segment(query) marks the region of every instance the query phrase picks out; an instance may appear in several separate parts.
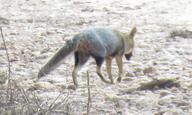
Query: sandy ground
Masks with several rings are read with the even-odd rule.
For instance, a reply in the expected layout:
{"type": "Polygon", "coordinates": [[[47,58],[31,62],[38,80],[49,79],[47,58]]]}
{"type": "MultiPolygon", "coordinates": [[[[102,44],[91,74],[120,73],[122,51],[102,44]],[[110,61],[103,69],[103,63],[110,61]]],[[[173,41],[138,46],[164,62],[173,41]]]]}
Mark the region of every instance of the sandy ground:
{"type": "MultiPolygon", "coordinates": [[[[191,115],[192,113],[192,40],[192,35],[186,38],[178,36],[174,37],[170,37],[170,33],[176,30],[187,30],[192,31],[192,0],[132,0],[91,0],[37,0],[0,0],[0,16],[8,19],[10,22],[9,26],[4,26],[3,29],[5,37],[11,60],[12,77],[17,81],[19,86],[24,88],[30,94],[35,94],[41,100],[39,105],[46,106],[53,102],[56,97],[61,93],[62,94],[57,101],[62,100],[68,94],[67,101],[57,109],[68,111],[71,114],[77,115],[82,114],[86,111],[87,99],[87,85],[86,71],[89,70],[90,79],[92,100],[91,107],[91,115],[155,115],[191,115]],[[45,77],[34,83],[33,80],[37,78],[37,73],[41,66],[61,47],[65,44],[66,39],[70,39],[74,35],[83,30],[90,27],[98,27],[102,26],[112,28],[116,28],[123,31],[128,31],[133,23],[137,24],[138,32],[135,39],[136,44],[133,57],[128,63],[124,58],[124,68],[126,76],[122,82],[111,85],[103,83],[95,73],[95,65],[92,59],[88,62],[79,74],[78,80],[79,88],[75,91],[66,88],[72,82],[71,73],[73,66],[73,55],[67,58],[61,66],[45,77]],[[180,83],[181,87],[175,87],[155,90],[129,91],[142,83],[156,78],[171,78],[175,79],[180,83]]],[[[7,62],[2,40],[0,40],[0,72],[7,72],[7,62]]],[[[117,67],[115,63],[112,66],[114,79],[117,79],[117,67]]],[[[61,111],[54,114],[63,114],[61,111]]],[[[104,64],[103,70],[106,75],[104,64]]]]}

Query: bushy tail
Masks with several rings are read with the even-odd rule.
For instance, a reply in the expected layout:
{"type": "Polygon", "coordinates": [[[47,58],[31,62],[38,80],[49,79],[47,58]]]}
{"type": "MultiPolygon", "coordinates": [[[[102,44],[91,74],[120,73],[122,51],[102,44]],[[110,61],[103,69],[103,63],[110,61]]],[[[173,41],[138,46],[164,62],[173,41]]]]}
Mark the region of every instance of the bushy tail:
{"type": "Polygon", "coordinates": [[[45,75],[47,74],[54,69],[59,66],[61,61],[68,55],[75,50],[76,47],[79,40],[79,37],[78,36],[74,37],[72,40],[68,40],[64,46],[55,53],[57,54],[54,54],[52,58],[41,68],[38,74],[38,78],[40,78],[45,75]]]}

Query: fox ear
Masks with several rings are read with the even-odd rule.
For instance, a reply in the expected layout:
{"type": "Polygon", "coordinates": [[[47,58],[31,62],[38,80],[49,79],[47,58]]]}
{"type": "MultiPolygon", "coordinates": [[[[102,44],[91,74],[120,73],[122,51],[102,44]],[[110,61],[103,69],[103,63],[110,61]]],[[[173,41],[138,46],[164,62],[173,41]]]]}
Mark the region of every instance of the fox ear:
{"type": "Polygon", "coordinates": [[[134,36],[137,31],[137,30],[136,26],[133,26],[129,33],[129,38],[133,38],[134,36]]]}

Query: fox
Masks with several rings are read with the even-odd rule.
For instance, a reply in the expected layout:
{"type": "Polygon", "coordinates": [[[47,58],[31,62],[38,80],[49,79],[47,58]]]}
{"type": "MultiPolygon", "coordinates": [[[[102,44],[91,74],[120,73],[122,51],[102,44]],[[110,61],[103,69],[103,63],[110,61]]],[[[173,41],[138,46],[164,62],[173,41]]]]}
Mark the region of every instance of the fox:
{"type": "Polygon", "coordinates": [[[115,58],[118,68],[118,77],[116,81],[121,82],[123,74],[123,56],[125,56],[126,60],[130,60],[132,56],[133,51],[134,47],[134,37],[137,31],[137,30],[136,26],[133,26],[130,31],[124,32],[122,32],[116,29],[111,29],[102,27],[98,28],[90,28],[74,35],[72,39],[67,40],[64,46],[58,50],[46,64],[39,70],[38,75],[38,79],[42,77],[50,72],[60,65],[61,63],[65,58],[67,56],[72,53],[74,53],[74,68],[72,72],[72,76],[74,87],[76,88],[78,87],[77,78],[77,74],[78,72],[88,60],[91,57],[95,60],[96,64],[96,72],[97,74],[103,82],[110,84],[114,84],[114,82],[111,71],[112,61],[113,58],[115,58]],[[103,75],[101,69],[101,67],[104,61],[106,62],[106,68],[109,79],[110,80],[106,80],[103,75]]]}

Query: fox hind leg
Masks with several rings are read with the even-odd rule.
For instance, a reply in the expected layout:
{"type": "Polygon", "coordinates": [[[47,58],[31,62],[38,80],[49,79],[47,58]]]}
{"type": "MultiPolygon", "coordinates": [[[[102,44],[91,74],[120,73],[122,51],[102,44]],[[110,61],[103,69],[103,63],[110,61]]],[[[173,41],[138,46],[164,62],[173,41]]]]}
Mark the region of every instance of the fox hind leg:
{"type": "Polygon", "coordinates": [[[73,81],[74,85],[77,87],[78,86],[77,79],[77,74],[78,72],[82,67],[88,60],[90,56],[87,54],[83,52],[80,52],[76,51],[75,54],[74,58],[75,56],[75,66],[72,73],[73,81]]]}
{"type": "Polygon", "coordinates": [[[122,56],[121,55],[117,55],[115,58],[116,58],[116,62],[119,69],[118,77],[117,81],[120,82],[121,82],[121,81],[123,74],[123,69],[122,56]]]}
{"type": "Polygon", "coordinates": [[[97,65],[97,70],[96,70],[98,75],[101,79],[103,82],[108,83],[112,83],[108,81],[104,79],[104,78],[101,72],[101,67],[104,61],[104,58],[102,57],[94,57],[97,65]]]}

